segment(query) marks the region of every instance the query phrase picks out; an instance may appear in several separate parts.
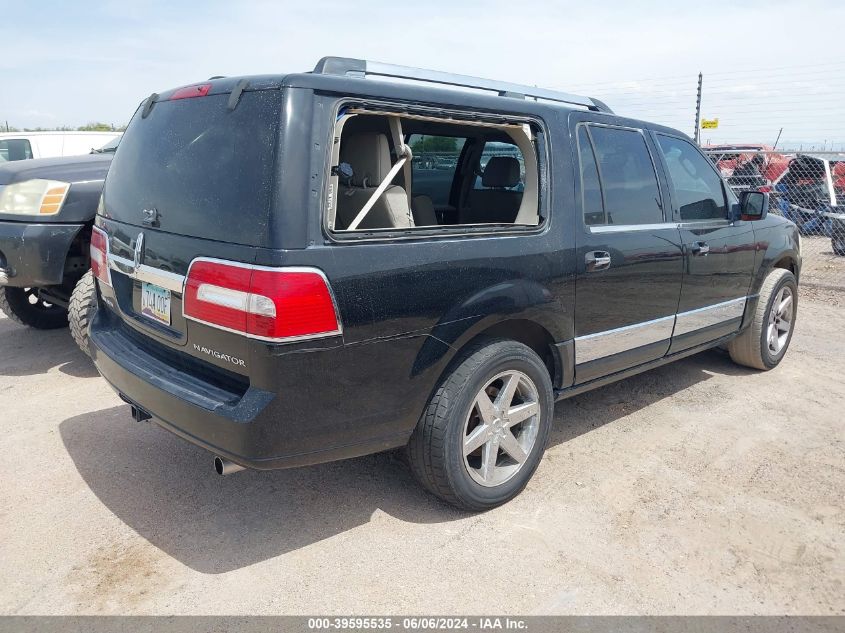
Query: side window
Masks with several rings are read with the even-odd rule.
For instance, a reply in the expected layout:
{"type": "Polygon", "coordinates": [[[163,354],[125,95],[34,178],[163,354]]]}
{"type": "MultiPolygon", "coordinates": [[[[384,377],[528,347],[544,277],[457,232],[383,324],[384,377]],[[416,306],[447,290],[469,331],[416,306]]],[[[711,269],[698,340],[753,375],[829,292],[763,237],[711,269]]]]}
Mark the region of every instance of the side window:
{"type": "Polygon", "coordinates": [[[434,136],[418,134],[411,134],[408,142],[413,153],[412,167],[413,171],[413,195],[424,195],[430,198],[435,208],[442,208],[448,206],[450,193],[461,152],[466,141],[465,138],[446,136],[434,136]]]}
{"type": "MultiPolygon", "coordinates": [[[[513,185],[501,187],[504,190],[520,192],[524,190],[525,184],[525,162],[521,152],[517,146],[511,143],[507,143],[495,141],[487,141],[484,144],[479,162],[480,171],[483,173],[492,159],[498,157],[514,158],[519,163],[519,181],[513,185]]],[[[480,174],[474,179],[473,190],[479,190],[488,188],[483,182],[483,176],[480,174]]]]}
{"type": "Polygon", "coordinates": [[[578,129],[577,137],[581,173],[582,201],[585,224],[589,226],[606,224],[599,179],[593,148],[585,126],[581,125],[578,129]]]}
{"type": "Polygon", "coordinates": [[[26,139],[6,139],[0,141],[0,162],[15,161],[33,158],[30,142],[26,139]]]}
{"type": "Polygon", "coordinates": [[[686,221],[694,220],[727,219],[727,207],[721,180],[710,162],[690,143],[682,139],[662,135],[658,135],[658,143],[665,160],[674,191],[675,201],[679,208],[681,220],[686,221]]]}
{"type": "MultiPolygon", "coordinates": [[[[536,145],[540,140],[538,128],[527,122],[518,125],[502,122],[487,121],[484,114],[463,121],[411,114],[403,116],[350,109],[337,119],[331,159],[326,201],[326,225],[332,232],[423,229],[488,225],[484,230],[511,230],[515,227],[535,227],[541,225],[540,174],[541,158],[536,145]],[[393,139],[393,135],[402,135],[413,154],[410,166],[390,148],[400,142],[393,139]]],[[[479,232],[460,229],[462,236],[479,232]]]]}
{"type": "Polygon", "coordinates": [[[657,178],[645,139],[639,131],[599,126],[590,126],[590,132],[593,142],[604,201],[606,223],[612,225],[631,225],[659,223],[664,221],[657,178]]]}

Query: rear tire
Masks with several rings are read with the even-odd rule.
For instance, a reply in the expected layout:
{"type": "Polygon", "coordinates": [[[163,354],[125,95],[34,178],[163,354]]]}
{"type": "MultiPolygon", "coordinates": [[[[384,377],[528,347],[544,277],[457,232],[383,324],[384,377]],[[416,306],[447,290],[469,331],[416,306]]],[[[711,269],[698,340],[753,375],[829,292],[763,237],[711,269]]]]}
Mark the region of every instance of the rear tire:
{"type": "Polygon", "coordinates": [[[415,476],[426,489],[456,507],[472,511],[483,511],[506,503],[522,491],[539,464],[545,449],[553,417],[554,399],[549,371],[537,354],[525,345],[512,341],[494,341],[472,349],[443,380],[432,397],[407,446],[408,461],[415,476]]]}
{"type": "Polygon", "coordinates": [[[27,288],[5,287],[0,290],[0,309],[10,318],[20,324],[34,328],[46,330],[67,327],[67,311],[61,307],[41,300],[38,295],[38,288],[27,288]]]}
{"type": "Polygon", "coordinates": [[[762,370],[770,370],[777,366],[783,358],[791,341],[797,314],[798,288],[794,275],[790,271],[783,269],[774,269],[768,275],[762,285],[758,302],[751,324],[741,335],[729,342],[728,347],[732,360],[738,364],[762,370]]]}
{"type": "Polygon", "coordinates": [[[91,356],[88,329],[89,324],[97,308],[97,299],[93,273],[89,270],[77,283],[71,295],[68,312],[68,320],[72,336],[79,347],[86,355],[91,356]]]}

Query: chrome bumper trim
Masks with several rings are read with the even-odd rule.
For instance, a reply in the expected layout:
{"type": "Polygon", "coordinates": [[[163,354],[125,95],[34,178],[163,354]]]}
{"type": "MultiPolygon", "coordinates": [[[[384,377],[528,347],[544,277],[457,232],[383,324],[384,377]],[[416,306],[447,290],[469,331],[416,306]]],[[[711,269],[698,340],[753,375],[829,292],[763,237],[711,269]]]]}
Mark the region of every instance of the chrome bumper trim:
{"type": "Polygon", "coordinates": [[[149,266],[145,264],[141,264],[136,268],[133,261],[109,253],[108,258],[109,267],[113,270],[121,273],[131,278],[144,282],[150,283],[177,293],[182,293],[185,281],[185,276],[174,273],[149,266]]]}

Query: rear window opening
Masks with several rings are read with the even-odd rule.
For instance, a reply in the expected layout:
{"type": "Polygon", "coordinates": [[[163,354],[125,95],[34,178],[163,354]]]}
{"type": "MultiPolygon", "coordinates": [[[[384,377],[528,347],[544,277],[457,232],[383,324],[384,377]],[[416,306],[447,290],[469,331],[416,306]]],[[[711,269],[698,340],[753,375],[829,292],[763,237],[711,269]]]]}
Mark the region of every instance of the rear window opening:
{"type": "Polygon", "coordinates": [[[535,127],[528,123],[492,123],[484,121],[456,121],[421,115],[374,112],[355,108],[343,108],[335,127],[327,208],[327,226],[336,235],[357,234],[361,232],[478,227],[493,228],[536,227],[542,223],[539,207],[539,174],[535,127]]]}

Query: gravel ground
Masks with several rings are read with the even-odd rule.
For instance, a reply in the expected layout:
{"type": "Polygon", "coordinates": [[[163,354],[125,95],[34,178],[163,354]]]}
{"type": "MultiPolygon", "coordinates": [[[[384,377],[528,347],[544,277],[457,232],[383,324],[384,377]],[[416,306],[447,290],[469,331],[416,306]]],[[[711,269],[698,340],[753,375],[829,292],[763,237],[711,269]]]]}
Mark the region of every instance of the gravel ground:
{"type": "Polygon", "coordinates": [[[509,505],[478,516],[455,511],[418,489],[401,461],[386,454],[315,467],[269,473],[244,472],[224,479],[213,474],[211,456],[153,425],[136,423],[64,331],[34,332],[0,318],[0,482],[0,614],[313,614],[317,613],[692,614],[845,614],[845,386],[845,310],[826,301],[803,301],[791,350],[777,370],[761,374],[734,366],[722,352],[710,351],[557,405],[555,429],[545,459],[525,492],[509,505]]]}
{"type": "Polygon", "coordinates": [[[841,302],[845,297],[845,266],[845,256],[839,256],[833,253],[830,237],[816,236],[802,236],[802,256],[801,283],[810,286],[817,286],[823,289],[834,290],[841,302]]]}

